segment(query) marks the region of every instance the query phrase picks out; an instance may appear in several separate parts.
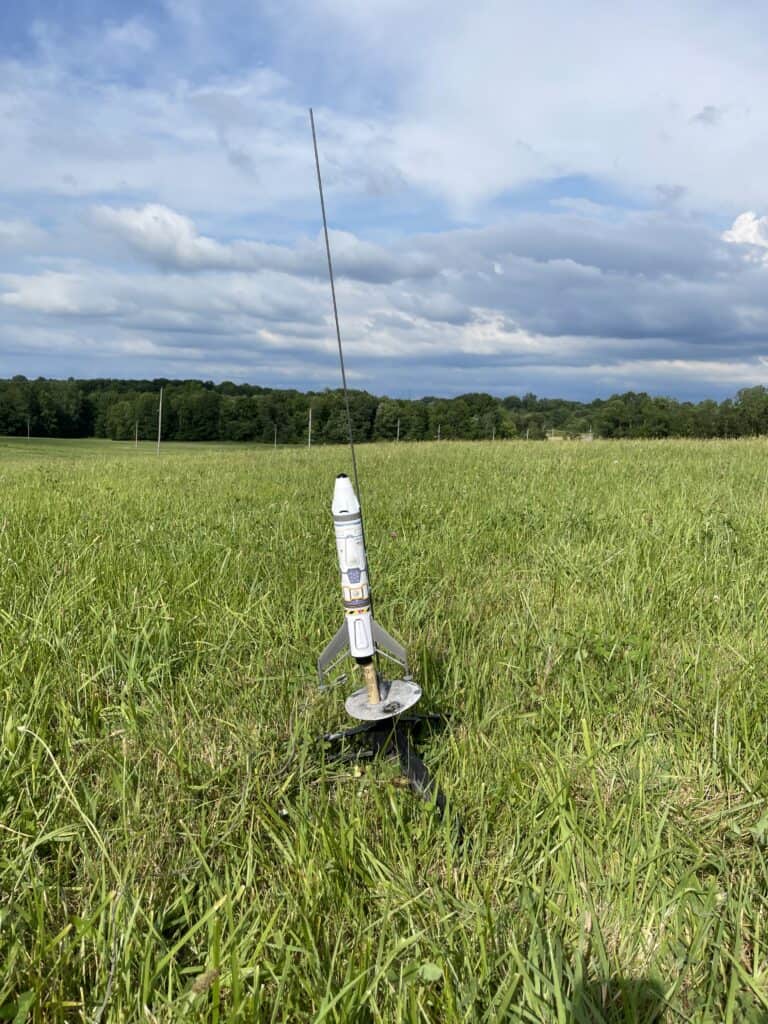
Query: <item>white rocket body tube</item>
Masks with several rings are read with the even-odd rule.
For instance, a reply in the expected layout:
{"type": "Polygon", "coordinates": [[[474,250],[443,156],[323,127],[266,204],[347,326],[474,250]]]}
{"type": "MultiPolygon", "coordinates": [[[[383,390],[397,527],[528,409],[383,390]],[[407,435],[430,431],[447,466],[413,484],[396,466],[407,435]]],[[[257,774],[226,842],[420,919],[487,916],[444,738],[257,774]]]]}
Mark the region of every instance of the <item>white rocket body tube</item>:
{"type": "Polygon", "coordinates": [[[327,673],[337,664],[347,651],[360,665],[365,685],[347,698],[344,705],[351,716],[364,721],[381,721],[400,714],[419,700],[422,691],[409,674],[407,653],[404,647],[380,626],[372,617],[372,607],[360,504],[348,476],[340,475],[335,482],[332,509],[345,615],[345,621],[320,654],[317,662],[318,678],[321,685],[327,673]],[[373,660],[377,653],[397,663],[405,671],[404,679],[385,680],[373,660]]]}
{"type": "Polygon", "coordinates": [[[370,659],[375,650],[366,554],[360,505],[349,478],[345,475],[340,475],[335,482],[332,506],[333,517],[350,654],[356,659],[370,659]]]}

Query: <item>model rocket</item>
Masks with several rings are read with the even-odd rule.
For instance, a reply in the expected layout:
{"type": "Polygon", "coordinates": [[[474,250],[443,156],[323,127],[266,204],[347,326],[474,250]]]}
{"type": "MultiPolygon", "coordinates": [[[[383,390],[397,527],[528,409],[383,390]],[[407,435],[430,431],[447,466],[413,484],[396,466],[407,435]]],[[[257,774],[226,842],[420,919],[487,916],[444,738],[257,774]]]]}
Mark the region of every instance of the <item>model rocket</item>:
{"type": "Polygon", "coordinates": [[[343,474],[336,477],[332,506],[335,536],[340,573],[345,622],[320,655],[317,665],[320,680],[348,652],[361,668],[365,686],[351,695],[344,704],[353,717],[366,720],[378,720],[395,716],[415,704],[421,696],[421,690],[409,674],[406,650],[380,626],[373,617],[361,508],[350,479],[343,474]],[[379,654],[399,664],[405,673],[403,679],[385,680],[376,664],[379,654]]]}

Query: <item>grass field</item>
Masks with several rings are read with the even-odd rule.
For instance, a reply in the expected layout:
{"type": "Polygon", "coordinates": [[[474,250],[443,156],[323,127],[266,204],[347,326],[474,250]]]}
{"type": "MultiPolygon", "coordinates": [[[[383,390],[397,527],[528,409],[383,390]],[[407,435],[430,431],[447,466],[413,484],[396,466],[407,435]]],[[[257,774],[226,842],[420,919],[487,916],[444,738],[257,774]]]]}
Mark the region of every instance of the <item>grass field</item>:
{"type": "Polygon", "coordinates": [[[315,739],[345,723],[343,687],[320,693],[314,682],[314,658],[342,620],[330,507],[334,475],[349,466],[347,451],[168,445],[158,459],[150,445],[0,441],[0,1020],[366,1022],[547,1021],[768,1021],[768,683],[768,446],[765,442],[379,445],[358,450],[373,580],[381,623],[410,647],[427,709],[450,713],[450,724],[421,747],[464,827],[464,839],[400,785],[391,764],[324,766],[315,739]]]}

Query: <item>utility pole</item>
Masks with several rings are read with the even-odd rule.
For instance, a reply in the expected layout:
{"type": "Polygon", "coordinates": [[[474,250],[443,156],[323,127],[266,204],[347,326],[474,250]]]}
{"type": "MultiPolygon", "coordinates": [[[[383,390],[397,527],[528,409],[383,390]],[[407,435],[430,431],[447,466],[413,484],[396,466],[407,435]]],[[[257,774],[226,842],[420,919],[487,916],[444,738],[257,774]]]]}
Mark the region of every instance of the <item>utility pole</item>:
{"type": "Polygon", "coordinates": [[[396,441],[399,442],[400,438],[400,419],[398,416],[397,422],[397,426],[396,441]]]}
{"type": "Polygon", "coordinates": [[[495,442],[495,436],[496,430],[495,425],[492,429],[492,441],[495,442]]]}
{"type": "Polygon", "coordinates": [[[158,415],[158,424],[157,447],[157,456],[160,452],[162,426],[163,392],[163,386],[161,386],[160,393],[158,415]]]}
{"type": "Polygon", "coordinates": [[[311,404],[309,408],[308,421],[308,449],[311,449],[312,435],[312,409],[311,404]]]}
{"type": "Polygon", "coordinates": [[[438,443],[441,439],[441,424],[438,424],[437,437],[437,438],[438,443]]]}
{"type": "Polygon", "coordinates": [[[135,423],[135,448],[138,449],[138,420],[136,420],[135,423]]]}

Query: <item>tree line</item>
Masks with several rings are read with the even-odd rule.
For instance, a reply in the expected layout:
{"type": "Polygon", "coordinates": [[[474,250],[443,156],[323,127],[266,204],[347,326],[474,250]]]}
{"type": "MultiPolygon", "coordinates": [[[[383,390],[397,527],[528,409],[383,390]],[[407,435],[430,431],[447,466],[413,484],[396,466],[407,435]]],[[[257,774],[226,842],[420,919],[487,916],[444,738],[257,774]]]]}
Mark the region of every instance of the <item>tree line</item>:
{"type": "MultiPolygon", "coordinates": [[[[163,387],[163,439],[183,441],[229,441],[288,444],[306,443],[311,408],[313,443],[341,443],[347,440],[346,415],[342,391],[302,392],[223,382],[97,379],[87,380],[55,380],[17,376],[0,382],[0,434],[13,436],[94,437],[147,440],[156,438],[160,391],[163,387]]],[[[357,390],[348,393],[355,441],[514,438],[543,439],[552,431],[568,437],[589,433],[603,438],[736,437],[768,434],[768,390],[761,385],[740,390],[735,397],[719,402],[707,399],[697,403],[630,392],[588,402],[543,398],[530,394],[500,398],[479,392],[449,398],[396,399],[357,390]]]]}

